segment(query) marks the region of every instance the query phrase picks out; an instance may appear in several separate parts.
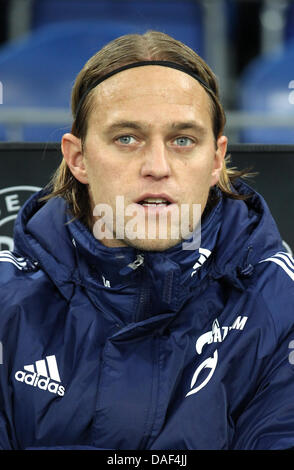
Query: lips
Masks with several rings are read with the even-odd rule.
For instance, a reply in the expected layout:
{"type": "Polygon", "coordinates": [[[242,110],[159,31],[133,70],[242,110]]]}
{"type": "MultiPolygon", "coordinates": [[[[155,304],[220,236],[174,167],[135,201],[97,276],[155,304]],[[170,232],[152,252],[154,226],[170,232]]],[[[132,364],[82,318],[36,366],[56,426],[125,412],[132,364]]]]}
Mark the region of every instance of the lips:
{"type": "Polygon", "coordinates": [[[139,204],[145,207],[165,207],[171,204],[170,203],[170,202],[166,200],[162,199],[153,198],[149,198],[139,202],[139,204]]]}
{"type": "Polygon", "coordinates": [[[145,194],[136,200],[136,203],[141,205],[145,207],[166,207],[173,203],[175,203],[174,202],[170,196],[163,194],[145,194]]]}

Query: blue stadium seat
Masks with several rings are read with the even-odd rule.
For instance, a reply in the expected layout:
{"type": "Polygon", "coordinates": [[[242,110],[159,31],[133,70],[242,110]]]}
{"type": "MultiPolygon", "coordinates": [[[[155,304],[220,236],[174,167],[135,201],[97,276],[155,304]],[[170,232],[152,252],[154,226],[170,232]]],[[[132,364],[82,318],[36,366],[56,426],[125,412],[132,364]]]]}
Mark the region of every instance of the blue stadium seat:
{"type": "MultiPolygon", "coordinates": [[[[43,28],[39,28],[26,38],[0,48],[0,59],[1,81],[3,85],[3,106],[14,107],[62,107],[69,110],[71,89],[76,76],[88,58],[106,43],[118,36],[137,31],[132,25],[112,22],[110,28],[108,22],[99,23],[91,21],[81,22],[76,21],[49,25],[43,28]]],[[[23,128],[23,141],[57,141],[68,128],[29,125],[23,128]]],[[[0,129],[0,139],[5,140],[5,129],[0,129]]]]}
{"type": "MultiPolygon", "coordinates": [[[[88,58],[108,42],[121,35],[132,33],[144,33],[147,29],[147,23],[126,22],[128,15],[124,14],[122,19],[114,19],[108,20],[103,17],[93,20],[57,22],[38,27],[27,37],[14,43],[3,46],[0,50],[0,65],[1,75],[0,79],[3,84],[3,105],[11,107],[62,107],[69,110],[71,89],[76,76],[88,58]]],[[[69,128],[56,126],[41,126],[31,125],[23,127],[22,140],[27,141],[58,141],[69,128]]],[[[200,47],[197,47],[197,28],[192,27],[192,23],[177,21],[178,17],[170,18],[165,29],[167,33],[173,34],[176,38],[188,42],[184,36],[190,37],[190,45],[195,47],[199,51],[202,46],[199,38],[200,47]]],[[[7,133],[4,127],[0,125],[0,140],[7,140],[7,133]]],[[[81,2],[72,1],[73,6],[81,2]]],[[[61,18],[56,12],[55,17],[61,18]]],[[[82,2],[92,4],[97,2],[82,2]]],[[[153,29],[157,26],[154,22],[153,29]]],[[[117,1],[117,5],[123,3],[117,1]]],[[[63,2],[52,2],[50,4],[63,2]]]]}
{"type": "Polygon", "coordinates": [[[203,6],[198,2],[194,0],[99,0],[40,0],[33,2],[32,19],[32,28],[36,28],[51,23],[70,21],[78,19],[83,20],[91,19],[104,22],[126,23],[136,28],[141,32],[152,29],[167,33],[182,41],[197,51],[200,55],[204,56],[203,25],[203,6]]]}
{"type": "MultiPolygon", "coordinates": [[[[242,75],[239,86],[240,91],[239,110],[249,112],[263,112],[274,113],[276,116],[288,114],[293,118],[294,114],[293,92],[294,90],[294,41],[290,41],[285,47],[284,52],[278,52],[255,59],[246,69],[242,75]]],[[[248,128],[243,131],[240,136],[240,142],[249,143],[280,144],[294,144],[294,129],[288,128],[277,128],[248,128]]]]}

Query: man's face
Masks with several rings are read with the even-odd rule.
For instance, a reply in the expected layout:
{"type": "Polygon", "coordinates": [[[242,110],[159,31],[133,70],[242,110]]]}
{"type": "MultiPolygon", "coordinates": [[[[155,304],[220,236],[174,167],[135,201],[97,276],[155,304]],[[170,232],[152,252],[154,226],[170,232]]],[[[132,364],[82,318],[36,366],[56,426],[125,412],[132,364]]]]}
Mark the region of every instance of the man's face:
{"type": "Polygon", "coordinates": [[[84,147],[83,159],[92,207],[99,206],[94,212],[93,223],[104,215],[98,210],[102,203],[111,208],[112,220],[105,218],[108,237],[100,241],[107,246],[132,246],[142,250],[164,250],[180,242],[188,233],[193,231],[206,204],[210,187],[217,182],[225,153],[227,139],[221,136],[216,145],[212,128],[212,120],[209,97],[201,85],[189,75],[174,69],[158,66],[144,66],[123,71],[102,82],[95,90],[94,107],[89,117],[88,129],[84,147]],[[192,206],[197,204],[201,206],[201,210],[196,221],[192,206]],[[184,221],[184,207],[188,216],[188,225],[184,221]],[[121,215],[122,202],[125,211],[121,215]],[[123,240],[117,237],[123,233],[123,240]],[[114,236],[109,239],[109,233],[114,236]]]}

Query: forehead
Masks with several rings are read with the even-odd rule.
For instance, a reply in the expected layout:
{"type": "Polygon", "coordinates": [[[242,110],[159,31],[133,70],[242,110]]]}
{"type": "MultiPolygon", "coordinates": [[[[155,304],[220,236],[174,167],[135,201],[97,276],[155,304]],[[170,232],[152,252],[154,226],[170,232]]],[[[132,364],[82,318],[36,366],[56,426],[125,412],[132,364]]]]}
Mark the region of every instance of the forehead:
{"type": "Polygon", "coordinates": [[[149,65],[122,71],[101,83],[94,89],[92,107],[90,119],[98,120],[103,119],[104,124],[114,119],[121,118],[133,119],[148,114],[150,118],[168,119],[170,113],[182,113],[184,118],[203,120],[203,124],[211,123],[211,101],[209,95],[196,79],[181,71],[156,65],[149,65]]]}

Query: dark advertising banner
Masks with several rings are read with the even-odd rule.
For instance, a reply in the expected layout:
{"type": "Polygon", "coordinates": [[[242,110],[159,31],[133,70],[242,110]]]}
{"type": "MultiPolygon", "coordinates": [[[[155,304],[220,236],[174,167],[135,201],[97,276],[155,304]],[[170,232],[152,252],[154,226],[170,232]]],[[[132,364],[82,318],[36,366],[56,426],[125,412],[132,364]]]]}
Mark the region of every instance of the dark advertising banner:
{"type": "MultiPolygon", "coordinates": [[[[13,250],[13,227],[15,219],[19,210],[28,197],[46,185],[52,175],[62,159],[59,143],[42,144],[38,143],[0,143],[1,172],[0,177],[0,250],[13,250]]],[[[269,206],[276,221],[285,244],[293,251],[294,245],[294,146],[288,145],[253,145],[240,144],[230,146],[231,162],[230,166],[236,166],[240,169],[250,167],[259,174],[250,183],[256,190],[262,194],[269,206]]]]}
{"type": "Polygon", "coordinates": [[[61,154],[59,144],[52,144],[48,145],[36,143],[0,143],[0,160],[1,164],[0,183],[0,250],[13,250],[13,230],[14,224],[18,211],[27,199],[34,193],[47,184],[51,176],[61,161],[61,154]]]}

